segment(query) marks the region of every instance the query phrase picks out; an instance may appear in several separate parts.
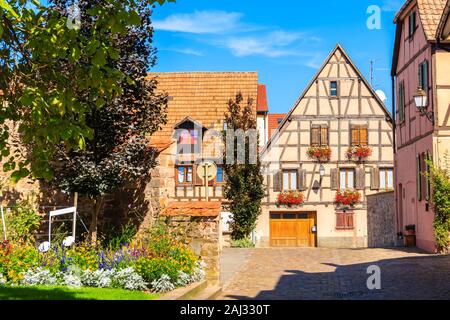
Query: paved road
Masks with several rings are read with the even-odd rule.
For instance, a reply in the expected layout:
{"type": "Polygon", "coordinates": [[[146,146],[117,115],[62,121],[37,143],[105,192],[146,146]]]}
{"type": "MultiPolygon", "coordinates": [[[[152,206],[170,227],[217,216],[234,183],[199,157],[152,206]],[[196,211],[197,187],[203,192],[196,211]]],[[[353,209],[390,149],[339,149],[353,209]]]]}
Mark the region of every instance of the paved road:
{"type": "Polygon", "coordinates": [[[222,274],[223,292],[219,299],[328,299],[354,299],[358,300],[377,299],[443,299],[450,300],[450,255],[430,255],[415,251],[403,249],[338,249],[316,248],[270,248],[266,249],[225,249],[222,255],[222,274]],[[380,266],[381,276],[381,290],[368,290],[367,285],[368,276],[367,269],[371,265],[380,266]]]}

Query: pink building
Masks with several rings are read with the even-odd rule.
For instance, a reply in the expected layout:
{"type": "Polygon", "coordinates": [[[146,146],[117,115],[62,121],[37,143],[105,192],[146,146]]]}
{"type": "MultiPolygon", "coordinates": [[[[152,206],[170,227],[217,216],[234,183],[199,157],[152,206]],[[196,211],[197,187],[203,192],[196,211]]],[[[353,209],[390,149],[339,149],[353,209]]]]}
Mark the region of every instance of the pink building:
{"type": "Polygon", "coordinates": [[[430,202],[431,191],[429,183],[423,173],[427,171],[426,158],[431,159],[438,165],[444,168],[450,168],[446,155],[450,148],[450,50],[449,23],[450,0],[408,0],[396,15],[395,22],[397,27],[392,70],[393,84],[396,96],[395,117],[395,144],[397,231],[404,233],[406,225],[415,225],[416,245],[429,252],[436,252],[433,226],[434,215],[430,202]],[[420,111],[415,101],[419,88],[423,89],[422,94],[427,96],[427,102],[420,111]]]}

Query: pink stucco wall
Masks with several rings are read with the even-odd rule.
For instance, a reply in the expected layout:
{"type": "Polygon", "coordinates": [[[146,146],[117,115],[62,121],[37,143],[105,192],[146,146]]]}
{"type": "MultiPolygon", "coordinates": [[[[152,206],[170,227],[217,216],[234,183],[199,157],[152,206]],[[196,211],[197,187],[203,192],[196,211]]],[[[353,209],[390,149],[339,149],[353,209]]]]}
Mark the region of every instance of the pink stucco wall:
{"type": "MultiPolygon", "coordinates": [[[[407,16],[404,20],[402,33],[400,41],[396,83],[397,100],[396,152],[395,158],[396,172],[395,176],[396,184],[397,230],[404,232],[406,224],[416,224],[416,236],[417,246],[429,252],[435,252],[434,232],[432,226],[434,215],[431,208],[427,209],[427,201],[417,201],[416,181],[417,177],[416,170],[416,158],[419,153],[433,151],[433,140],[432,136],[434,127],[430,121],[420,115],[415,106],[413,95],[419,86],[418,71],[419,66],[423,61],[428,60],[429,66],[429,80],[430,88],[434,87],[432,50],[425,37],[420,20],[418,20],[418,27],[412,39],[408,39],[408,21],[407,16]],[[398,91],[399,85],[403,80],[405,85],[405,122],[400,124],[398,110],[398,91]]],[[[434,91],[429,89],[429,110],[433,109],[434,91]]],[[[416,6],[411,10],[417,10],[416,6]]]]}

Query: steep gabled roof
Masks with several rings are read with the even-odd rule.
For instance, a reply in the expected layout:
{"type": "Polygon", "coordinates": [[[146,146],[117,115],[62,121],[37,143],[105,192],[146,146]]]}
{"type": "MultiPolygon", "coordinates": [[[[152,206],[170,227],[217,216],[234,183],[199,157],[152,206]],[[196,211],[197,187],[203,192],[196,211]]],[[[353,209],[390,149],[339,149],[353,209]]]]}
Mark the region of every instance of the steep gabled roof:
{"type": "Polygon", "coordinates": [[[436,35],[436,39],[441,40],[445,40],[450,34],[450,0],[448,0],[446,4],[440,21],[437,30],[436,35]],[[443,34],[444,31],[447,31],[448,34],[443,34]]]}
{"type": "Polygon", "coordinates": [[[258,84],[257,101],[257,112],[268,112],[268,108],[267,95],[266,85],[262,84],[258,84]]]}
{"type": "Polygon", "coordinates": [[[160,137],[170,137],[173,133],[174,126],[188,116],[199,123],[204,127],[209,128],[221,126],[225,118],[229,99],[234,99],[237,93],[241,92],[245,100],[249,97],[253,99],[254,105],[255,119],[256,117],[256,109],[258,85],[258,72],[162,72],[158,73],[149,73],[148,77],[156,77],[157,81],[157,93],[166,92],[169,96],[167,112],[167,124],[163,125],[161,130],[153,134],[153,136],[160,137]]]}
{"type": "Polygon", "coordinates": [[[287,113],[277,114],[269,113],[268,116],[268,128],[269,132],[268,133],[270,138],[274,133],[275,133],[278,127],[281,123],[284,118],[285,118],[286,114],[287,113]]]}
{"type": "Polygon", "coordinates": [[[427,41],[431,42],[435,42],[437,38],[437,32],[443,17],[444,10],[448,4],[448,0],[407,0],[405,3],[396,15],[394,21],[397,26],[396,29],[396,33],[394,51],[391,75],[395,75],[397,67],[402,33],[403,24],[402,23],[404,18],[410,7],[416,5],[417,3],[419,20],[423,28],[427,41]]]}
{"type": "Polygon", "coordinates": [[[442,17],[443,11],[445,7],[447,0],[408,0],[402,7],[397,14],[394,20],[394,23],[398,23],[399,21],[403,20],[405,11],[409,6],[415,2],[417,2],[418,9],[419,13],[419,17],[423,27],[427,40],[432,41],[436,39],[436,33],[437,29],[442,17]]]}
{"type": "Polygon", "coordinates": [[[324,62],[315,75],[304,90],[300,96],[293,105],[288,114],[285,116],[283,121],[279,124],[277,132],[269,138],[269,140],[261,152],[261,154],[264,154],[271,144],[273,140],[277,139],[280,133],[280,130],[290,118],[295,109],[299,104],[311,87],[315,82],[336,52],[340,51],[344,57],[354,69],[358,76],[363,82],[367,87],[370,92],[382,108],[385,113],[388,120],[392,123],[392,118],[389,112],[386,108],[384,104],[368,82],[343,48],[340,44],[337,44],[327,57],[324,62]]]}

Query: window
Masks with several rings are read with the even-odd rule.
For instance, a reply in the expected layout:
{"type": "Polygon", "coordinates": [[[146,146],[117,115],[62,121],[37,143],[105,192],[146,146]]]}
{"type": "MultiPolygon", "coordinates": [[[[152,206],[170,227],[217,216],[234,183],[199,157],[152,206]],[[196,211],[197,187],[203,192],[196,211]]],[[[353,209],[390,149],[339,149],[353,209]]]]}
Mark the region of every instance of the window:
{"type": "Polygon", "coordinates": [[[429,86],[428,73],[429,75],[428,68],[428,62],[426,59],[424,62],[419,65],[419,86],[428,93],[429,86]]]}
{"type": "Polygon", "coordinates": [[[197,130],[193,129],[184,129],[182,134],[180,136],[178,142],[178,150],[182,153],[186,152],[187,153],[194,153],[195,151],[195,146],[197,145],[198,139],[198,134],[197,130]]]}
{"type": "Polygon", "coordinates": [[[351,145],[354,146],[367,146],[368,144],[368,133],[367,126],[352,126],[351,129],[351,145]]]}
{"type": "Polygon", "coordinates": [[[181,166],[177,167],[177,180],[178,184],[189,184],[193,182],[193,167],[191,166],[181,166]]]}
{"type": "Polygon", "coordinates": [[[340,188],[341,190],[350,189],[354,189],[355,185],[355,170],[350,168],[343,168],[345,169],[340,169],[340,188]]]}
{"type": "Polygon", "coordinates": [[[403,80],[399,85],[398,99],[399,109],[399,119],[400,123],[403,123],[405,120],[405,88],[403,80]]]}
{"type": "Polygon", "coordinates": [[[283,120],[283,118],[277,118],[277,124],[280,124],[283,120]]]}
{"type": "Polygon", "coordinates": [[[338,85],[337,81],[331,81],[330,84],[330,96],[333,97],[337,97],[338,95],[338,85]]]}
{"type": "Polygon", "coordinates": [[[380,189],[392,190],[393,188],[393,169],[391,168],[380,168],[379,172],[380,178],[380,189]]]}
{"type": "Polygon", "coordinates": [[[424,200],[429,201],[430,199],[431,185],[427,175],[430,173],[430,169],[426,161],[429,159],[431,160],[431,156],[428,151],[418,155],[416,160],[417,164],[416,175],[417,199],[419,200],[424,200]]]}
{"type": "Polygon", "coordinates": [[[336,229],[344,229],[342,230],[352,229],[354,228],[353,219],[353,212],[348,212],[342,211],[344,212],[336,212],[336,229]]]}
{"type": "Polygon", "coordinates": [[[290,191],[297,190],[297,170],[283,170],[283,191],[290,191]]]}
{"type": "Polygon", "coordinates": [[[311,146],[328,146],[328,126],[326,125],[313,125],[311,129],[311,146]]]}
{"type": "Polygon", "coordinates": [[[408,35],[410,39],[413,35],[416,29],[416,13],[417,12],[413,11],[409,14],[408,24],[409,30],[408,35]]]}
{"type": "Polygon", "coordinates": [[[218,167],[217,169],[216,182],[219,183],[223,183],[224,181],[224,176],[223,167],[218,167]]]}

